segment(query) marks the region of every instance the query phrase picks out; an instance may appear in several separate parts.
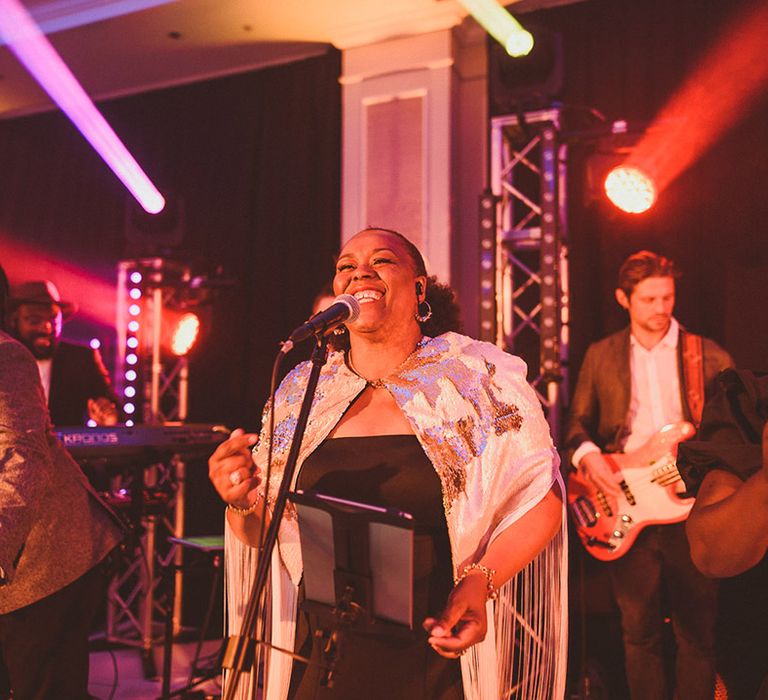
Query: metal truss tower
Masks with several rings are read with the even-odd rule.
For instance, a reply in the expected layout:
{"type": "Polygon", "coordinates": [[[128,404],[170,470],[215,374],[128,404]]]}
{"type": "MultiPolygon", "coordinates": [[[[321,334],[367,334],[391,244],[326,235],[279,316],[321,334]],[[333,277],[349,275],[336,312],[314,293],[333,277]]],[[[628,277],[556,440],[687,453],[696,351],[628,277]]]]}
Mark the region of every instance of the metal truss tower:
{"type": "Polygon", "coordinates": [[[160,258],[146,258],[120,261],[118,268],[118,292],[117,315],[118,349],[116,368],[116,384],[128,400],[136,396],[132,404],[142,423],[157,424],[185,420],[187,416],[188,362],[186,357],[172,356],[163,345],[167,311],[176,309],[183,303],[190,284],[191,276],[189,267],[181,263],[160,258]]]}
{"type": "Polygon", "coordinates": [[[480,200],[481,243],[481,338],[523,358],[529,366],[529,379],[543,404],[554,440],[560,439],[564,395],[567,390],[568,329],[569,309],[567,251],[566,174],[567,147],[560,140],[560,113],[556,108],[492,118],[491,123],[491,188],[480,200]]]}
{"type": "MultiPolygon", "coordinates": [[[[144,258],[120,261],[118,268],[117,324],[118,342],[115,383],[121,396],[125,398],[124,409],[129,418],[125,423],[130,428],[135,422],[160,425],[186,420],[188,404],[188,358],[171,355],[166,346],[165,329],[171,316],[183,307],[190,285],[190,271],[187,265],[161,258],[144,258]]],[[[175,563],[173,625],[175,633],[180,630],[182,598],[181,550],[168,544],[168,536],[182,537],[184,533],[185,462],[178,454],[171,459],[153,464],[138,464],[128,475],[133,525],[141,536],[136,538],[131,558],[110,583],[107,604],[107,639],[142,649],[146,676],[155,673],[152,648],[159,638],[155,630],[155,616],[166,616],[164,596],[159,593],[160,573],[175,563]]]]}

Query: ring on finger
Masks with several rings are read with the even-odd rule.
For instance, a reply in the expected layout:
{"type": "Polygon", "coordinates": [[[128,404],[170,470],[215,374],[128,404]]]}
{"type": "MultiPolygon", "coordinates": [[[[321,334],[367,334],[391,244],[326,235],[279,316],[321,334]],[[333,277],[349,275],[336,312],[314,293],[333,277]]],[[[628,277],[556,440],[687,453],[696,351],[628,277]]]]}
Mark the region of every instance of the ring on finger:
{"type": "Polygon", "coordinates": [[[229,476],[230,481],[233,486],[237,486],[242,482],[242,477],[239,470],[234,470],[236,471],[231,472],[229,476]]]}

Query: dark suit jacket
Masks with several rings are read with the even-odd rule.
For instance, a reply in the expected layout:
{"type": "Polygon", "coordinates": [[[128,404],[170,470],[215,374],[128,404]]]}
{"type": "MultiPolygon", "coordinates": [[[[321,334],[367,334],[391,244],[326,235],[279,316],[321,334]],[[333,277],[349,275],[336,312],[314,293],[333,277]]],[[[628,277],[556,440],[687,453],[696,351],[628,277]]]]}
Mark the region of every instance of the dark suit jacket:
{"type": "MultiPolygon", "coordinates": [[[[606,452],[618,452],[629,430],[627,418],[631,399],[630,346],[630,327],[627,328],[590,345],[585,356],[571,403],[565,436],[566,457],[568,465],[574,451],[585,441],[591,440],[606,452]]],[[[733,365],[731,357],[712,340],[702,337],[703,367],[705,391],[711,387],[713,381],[720,371],[733,365]]],[[[686,420],[691,420],[682,365],[682,336],[686,331],[681,326],[678,347],[678,365],[683,412],[686,420]]]]}
{"type": "Polygon", "coordinates": [[[122,533],[112,516],[93,490],[79,467],[52,434],[37,365],[28,350],[5,333],[0,332],[0,564],[5,574],[0,590],[0,614],[22,608],[59,590],[77,579],[105,558],[121,539],[122,533]]]}
{"type": "Polygon", "coordinates": [[[61,342],[52,358],[51,381],[49,400],[49,409],[52,423],[57,426],[83,425],[87,419],[87,402],[89,398],[107,397],[113,402],[118,403],[110,382],[109,376],[98,352],[88,347],[61,342]]]}

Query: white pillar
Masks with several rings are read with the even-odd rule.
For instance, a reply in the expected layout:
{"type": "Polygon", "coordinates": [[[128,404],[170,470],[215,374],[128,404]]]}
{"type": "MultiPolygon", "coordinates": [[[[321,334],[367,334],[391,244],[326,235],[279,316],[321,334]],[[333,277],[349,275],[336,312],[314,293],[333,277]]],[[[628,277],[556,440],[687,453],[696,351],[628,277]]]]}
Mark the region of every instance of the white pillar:
{"type": "Polygon", "coordinates": [[[450,282],[451,268],[452,65],[453,42],[451,29],[438,31],[349,49],[344,52],[342,74],[343,95],[342,242],[362,228],[372,225],[396,229],[411,239],[426,257],[429,272],[450,282]]]}
{"type": "Polygon", "coordinates": [[[342,242],[368,224],[395,228],[410,238],[424,252],[429,272],[452,285],[459,295],[465,330],[472,336],[479,332],[479,198],[488,180],[488,134],[486,34],[470,17],[457,26],[344,50],[341,82],[343,86],[343,149],[342,242]]]}

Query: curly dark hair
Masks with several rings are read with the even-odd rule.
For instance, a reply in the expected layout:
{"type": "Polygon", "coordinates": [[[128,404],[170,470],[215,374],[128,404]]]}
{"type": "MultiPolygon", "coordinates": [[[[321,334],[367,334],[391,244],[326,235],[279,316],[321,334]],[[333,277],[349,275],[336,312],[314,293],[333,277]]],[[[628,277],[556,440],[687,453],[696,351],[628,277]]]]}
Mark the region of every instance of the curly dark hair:
{"type": "MultiPolygon", "coordinates": [[[[416,274],[427,278],[425,294],[425,298],[432,310],[432,314],[426,322],[419,322],[423,335],[434,337],[450,331],[461,332],[460,308],[454,291],[449,285],[439,282],[434,275],[427,275],[426,268],[423,257],[417,247],[401,233],[392,229],[375,226],[369,226],[358,232],[373,231],[382,231],[398,237],[403,243],[414,266],[416,274]]],[[[345,350],[349,348],[349,335],[345,333],[341,335],[332,335],[330,344],[333,349],[345,350]]]]}
{"type": "Polygon", "coordinates": [[[461,332],[462,328],[460,316],[460,309],[455,292],[452,287],[437,280],[436,276],[427,276],[426,294],[425,298],[429,303],[432,309],[432,316],[426,321],[419,324],[424,335],[434,337],[449,331],[461,332]]]}
{"type": "Polygon", "coordinates": [[[674,261],[662,255],[646,250],[641,250],[631,255],[622,263],[618,275],[618,287],[623,290],[627,297],[630,297],[637,284],[650,277],[671,277],[676,280],[680,278],[681,273],[674,261]]]}

